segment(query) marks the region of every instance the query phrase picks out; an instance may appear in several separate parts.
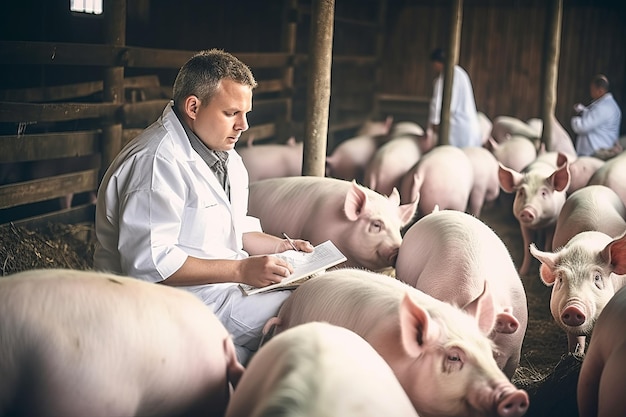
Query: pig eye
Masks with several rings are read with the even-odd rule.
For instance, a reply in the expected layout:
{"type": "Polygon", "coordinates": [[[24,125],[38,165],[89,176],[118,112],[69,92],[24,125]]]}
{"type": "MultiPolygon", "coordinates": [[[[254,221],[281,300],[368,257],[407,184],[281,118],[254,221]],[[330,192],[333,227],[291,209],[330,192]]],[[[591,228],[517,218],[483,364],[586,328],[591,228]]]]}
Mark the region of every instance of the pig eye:
{"type": "Polygon", "coordinates": [[[375,233],[379,233],[382,229],[382,222],[378,221],[373,221],[370,226],[370,232],[375,233]]]}
{"type": "Polygon", "coordinates": [[[542,198],[546,198],[548,197],[548,193],[547,190],[543,189],[542,188],[541,193],[542,198]]]}
{"type": "Polygon", "coordinates": [[[597,288],[602,289],[604,288],[604,283],[602,277],[603,276],[599,273],[597,271],[594,275],[594,284],[595,284],[597,288]]]}
{"type": "Polygon", "coordinates": [[[462,355],[459,349],[454,348],[447,351],[446,354],[446,358],[444,366],[444,371],[448,373],[455,372],[461,370],[463,366],[463,362],[462,355]]]}

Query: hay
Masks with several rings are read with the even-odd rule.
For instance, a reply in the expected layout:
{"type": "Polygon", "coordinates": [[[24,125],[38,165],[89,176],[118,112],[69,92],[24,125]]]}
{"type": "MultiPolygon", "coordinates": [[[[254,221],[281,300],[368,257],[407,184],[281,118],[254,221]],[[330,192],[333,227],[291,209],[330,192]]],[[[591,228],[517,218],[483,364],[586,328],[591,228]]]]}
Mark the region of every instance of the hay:
{"type": "Polygon", "coordinates": [[[70,225],[55,223],[49,223],[44,227],[35,231],[22,226],[17,226],[10,224],[0,226],[0,264],[2,276],[26,270],[44,268],[62,268],[80,270],[88,270],[93,268],[93,256],[95,245],[95,235],[93,225],[89,223],[70,225]]]}

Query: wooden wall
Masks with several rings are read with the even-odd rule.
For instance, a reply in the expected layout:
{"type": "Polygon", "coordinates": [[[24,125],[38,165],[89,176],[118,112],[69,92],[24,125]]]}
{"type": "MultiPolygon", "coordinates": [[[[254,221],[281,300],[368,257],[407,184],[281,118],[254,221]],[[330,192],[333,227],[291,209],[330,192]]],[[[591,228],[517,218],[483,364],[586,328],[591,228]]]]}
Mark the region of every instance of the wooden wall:
{"type": "MultiPolygon", "coordinates": [[[[510,115],[525,120],[532,117],[540,117],[542,58],[546,25],[546,2],[537,0],[464,0],[459,64],[466,69],[472,80],[478,109],[491,118],[501,115],[510,115]]],[[[626,1],[582,1],[564,0],[556,115],[560,122],[572,133],[569,124],[573,103],[589,101],[589,80],[597,73],[605,73],[611,82],[613,95],[625,111],[626,108],[626,1]]],[[[387,94],[403,94],[427,99],[431,95],[433,74],[428,57],[434,47],[446,46],[448,41],[446,28],[449,24],[450,1],[408,0],[399,2],[391,2],[386,25],[387,31],[382,63],[383,76],[380,89],[387,94]]],[[[626,132],[626,123],[623,117],[622,130],[626,132]]]]}
{"type": "MultiPolygon", "coordinates": [[[[230,51],[248,63],[261,83],[255,98],[249,133],[264,141],[281,142],[293,134],[301,141],[306,113],[307,68],[312,0],[242,0],[235,2],[148,0],[106,0],[126,7],[123,45],[107,40],[107,20],[104,16],[77,17],[68,11],[68,0],[24,0],[5,4],[0,19],[0,161],[0,178],[3,166],[19,163],[22,168],[33,161],[80,157],[96,159],[92,164],[74,172],[58,172],[51,178],[22,178],[17,185],[0,181],[0,224],[29,214],[24,205],[55,198],[69,191],[84,193],[97,190],[98,170],[107,168],[112,134],[123,144],[157,117],[169,97],[178,68],[195,51],[215,47],[230,51]],[[121,68],[123,75],[111,90],[111,75],[121,68]]],[[[369,117],[383,119],[388,113],[425,124],[433,77],[428,55],[433,48],[447,44],[451,0],[335,0],[335,15],[328,144],[327,151],[352,134],[369,117]]],[[[473,81],[478,109],[491,118],[508,114],[523,119],[540,116],[542,59],[547,6],[543,0],[464,0],[460,61],[473,81]]],[[[626,100],[626,2],[610,0],[564,0],[563,26],[556,116],[568,130],[572,104],[588,100],[588,80],[600,71],[609,77],[616,100],[624,107],[626,100]]]]}

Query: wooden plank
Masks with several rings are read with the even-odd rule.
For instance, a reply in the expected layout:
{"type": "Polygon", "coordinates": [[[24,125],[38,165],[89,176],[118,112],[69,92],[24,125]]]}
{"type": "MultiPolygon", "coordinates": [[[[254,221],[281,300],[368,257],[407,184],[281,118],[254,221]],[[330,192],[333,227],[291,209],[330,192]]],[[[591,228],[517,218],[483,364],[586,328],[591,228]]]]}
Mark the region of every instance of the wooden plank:
{"type": "Polygon", "coordinates": [[[0,208],[7,208],[51,199],[67,195],[69,193],[77,193],[96,190],[98,186],[98,176],[99,170],[95,169],[30,181],[0,186],[0,208]]]}
{"type": "Polygon", "coordinates": [[[258,81],[258,86],[254,89],[254,93],[257,94],[264,93],[279,92],[283,91],[285,88],[283,79],[272,79],[268,80],[258,81]]]}
{"type": "MultiPolygon", "coordinates": [[[[192,51],[146,48],[127,46],[116,46],[97,44],[65,43],[59,42],[3,41],[0,41],[0,64],[20,65],[18,64],[38,65],[112,66],[110,67],[120,66],[138,68],[179,68],[198,51],[192,51]]],[[[253,69],[258,68],[282,68],[291,62],[291,56],[286,53],[232,53],[253,69]]]]}
{"type": "Polygon", "coordinates": [[[12,122],[16,123],[39,122],[52,122],[96,118],[114,118],[116,112],[122,105],[114,103],[59,103],[39,104],[7,102],[0,102],[0,122],[12,122]]]}
{"type": "Polygon", "coordinates": [[[124,104],[122,107],[122,119],[125,128],[143,128],[147,127],[160,117],[164,109],[170,100],[151,100],[124,104]]]}
{"type": "Polygon", "coordinates": [[[276,125],[272,123],[268,123],[266,124],[256,125],[250,128],[245,132],[241,134],[240,142],[245,142],[251,137],[257,140],[265,139],[276,135],[276,125]]]}
{"type": "MultiPolygon", "coordinates": [[[[0,101],[25,102],[44,102],[66,100],[89,96],[103,91],[103,81],[98,81],[70,84],[48,87],[0,90],[0,101]]],[[[128,89],[152,88],[156,88],[160,87],[160,81],[156,75],[148,75],[144,76],[130,77],[124,79],[124,87],[128,89]]]]}
{"type": "Polygon", "coordinates": [[[0,163],[8,163],[83,156],[98,153],[100,144],[101,135],[101,131],[97,130],[91,131],[80,131],[39,134],[15,136],[0,136],[0,163]]]}
{"type": "Polygon", "coordinates": [[[17,226],[22,226],[32,230],[46,226],[50,223],[73,224],[73,225],[81,223],[94,223],[95,215],[95,204],[82,204],[84,205],[74,206],[68,209],[48,213],[10,222],[17,226]]]}

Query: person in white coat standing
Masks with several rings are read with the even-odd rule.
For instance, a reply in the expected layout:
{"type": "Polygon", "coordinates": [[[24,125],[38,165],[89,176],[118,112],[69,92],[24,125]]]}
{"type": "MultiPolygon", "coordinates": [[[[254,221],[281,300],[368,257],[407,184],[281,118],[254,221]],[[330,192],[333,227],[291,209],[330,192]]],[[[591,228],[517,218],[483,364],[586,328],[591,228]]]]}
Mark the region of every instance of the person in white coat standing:
{"type": "Polygon", "coordinates": [[[571,119],[571,127],[577,135],[576,142],[576,151],[579,156],[600,156],[604,155],[613,156],[622,151],[619,141],[619,135],[621,120],[621,111],[613,96],[609,91],[609,82],[606,76],[599,74],[592,79],[590,86],[590,95],[593,100],[589,106],[585,106],[579,103],[574,106],[574,111],[578,114],[571,119]]]}
{"type": "MultiPolygon", "coordinates": [[[[276,256],[266,255],[292,249],[289,241],[263,233],[258,219],[247,216],[248,198],[248,173],[234,147],[242,132],[248,129],[247,115],[252,109],[252,95],[257,83],[250,69],[234,56],[221,50],[213,49],[197,53],[180,69],[173,87],[173,99],[165,108],[161,117],[127,145],[108,168],[98,190],[95,227],[97,240],[94,262],[95,269],[183,288],[196,294],[210,307],[232,335],[240,362],[245,365],[259,345],[263,326],[268,319],[276,314],[282,303],[290,294],[288,290],[245,296],[238,287],[238,282],[260,287],[278,282],[294,271],[290,264],[276,256]]],[[[310,252],[314,249],[309,242],[297,238],[294,242],[298,250],[310,252]]]]}
{"type": "MultiPolygon", "coordinates": [[[[450,113],[449,144],[458,147],[482,146],[480,127],[471,80],[465,70],[458,65],[455,65],[452,87],[450,113]]],[[[437,48],[431,53],[430,58],[433,68],[438,75],[434,82],[433,91],[429,111],[429,117],[428,134],[438,134],[439,130],[440,118],[442,103],[445,56],[443,49],[437,48]]]]}

